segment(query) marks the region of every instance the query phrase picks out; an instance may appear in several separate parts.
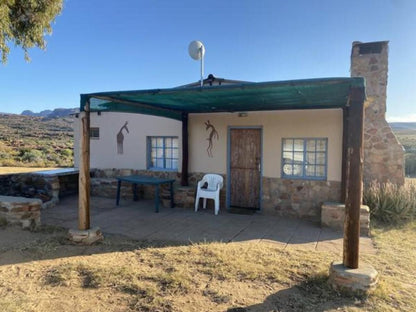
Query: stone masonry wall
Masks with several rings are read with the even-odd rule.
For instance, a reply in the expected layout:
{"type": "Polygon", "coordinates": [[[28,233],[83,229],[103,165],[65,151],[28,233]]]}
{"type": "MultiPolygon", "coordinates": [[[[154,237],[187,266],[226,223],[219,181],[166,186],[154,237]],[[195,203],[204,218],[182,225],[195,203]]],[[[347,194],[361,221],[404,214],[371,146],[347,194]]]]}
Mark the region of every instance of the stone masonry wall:
{"type": "MultiPolygon", "coordinates": [[[[286,215],[310,219],[317,221],[320,220],[321,206],[324,201],[340,201],[341,182],[331,181],[293,180],[263,177],[262,184],[262,214],[286,215]]],[[[190,173],[189,178],[189,187],[184,187],[180,186],[180,174],[175,172],[158,172],[142,170],[118,169],[110,169],[106,170],[95,170],[92,175],[91,186],[91,191],[93,196],[100,196],[112,198],[116,198],[117,184],[116,176],[130,175],[133,174],[172,178],[178,180],[174,184],[174,190],[175,196],[174,200],[177,207],[190,208],[194,207],[196,185],[199,180],[201,180],[204,173],[190,173]]],[[[139,198],[152,199],[154,195],[154,189],[150,186],[138,186],[138,192],[139,198]]],[[[121,189],[121,199],[132,200],[133,196],[132,184],[122,184],[121,189]]],[[[220,205],[222,210],[226,205],[226,175],[223,175],[224,181],[224,187],[220,194],[220,205]]],[[[160,195],[164,206],[167,207],[170,205],[168,188],[162,188],[160,195]]],[[[208,210],[213,208],[213,202],[208,200],[207,205],[208,210]]]]}
{"type": "Polygon", "coordinates": [[[35,227],[40,225],[40,211],[42,203],[40,199],[29,198],[8,196],[0,196],[0,218],[4,218],[8,223],[13,224],[19,224],[24,228],[28,228],[35,227]]]}
{"type": "Polygon", "coordinates": [[[369,43],[353,42],[351,58],[351,77],[364,77],[366,80],[366,91],[367,99],[365,103],[364,138],[364,174],[363,179],[365,184],[369,184],[371,181],[376,180],[380,182],[390,182],[401,185],[404,183],[404,150],[402,146],[398,141],[385,119],[386,107],[386,97],[388,66],[388,41],[374,42],[369,43]]]}
{"type": "Polygon", "coordinates": [[[78,174],[64,175],[59,176],[57,175],[48,175],[32,173],[22,173],[20,174],[16,174],[0,175],[0,195],[30,198],[39,198],[42,202],[42,208],[46,208],[54,206],[59,202],[59,198],[69,195],[77,194],[78,190],[78,174]]]}
{"type": "Polygon", "coordinates": [[[286,215],[310,219],[316,221],[320,220],[321,206],[323,202],[332,201],[339,201],[341,193],[341,183],[336,181],[295,180],[275,178],[263,177],[263,213],[270,214],[286,215]]]}

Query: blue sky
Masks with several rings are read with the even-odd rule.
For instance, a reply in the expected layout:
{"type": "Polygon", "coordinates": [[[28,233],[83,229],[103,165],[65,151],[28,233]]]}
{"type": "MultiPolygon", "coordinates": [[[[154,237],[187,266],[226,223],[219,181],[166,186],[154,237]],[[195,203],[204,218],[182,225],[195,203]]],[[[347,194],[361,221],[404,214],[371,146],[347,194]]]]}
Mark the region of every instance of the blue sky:
{"type": "Polygon", "coordinates": [[[8,63],[0,66],[0,112],[19,113],[26,109],[37,111],[62,107],[79,107],[79,94],[101,91],[168,88],[199,80],[199,63],[190,58],[186,49],[191,40],[201,40],[206,47],[205,64],[205,74],[213,73],[216,77],[252,81],[267,81],[327,77],[349,77],[351,44],[354,40],[363,42],[390,40],[388,99],[387,115],[389,120],[416,121],[416,103],[413,93],[416,89],[416,1],[412,0],[304,0],[255,0],[251,1],[237,0],[208,1],[114,0],[65,0],[63,12],[54,23],[52,36],[45,37],[48,43],[46,51],[30,49],[31,63],[25,63],[22,49],[12,47],[8,63]]]}

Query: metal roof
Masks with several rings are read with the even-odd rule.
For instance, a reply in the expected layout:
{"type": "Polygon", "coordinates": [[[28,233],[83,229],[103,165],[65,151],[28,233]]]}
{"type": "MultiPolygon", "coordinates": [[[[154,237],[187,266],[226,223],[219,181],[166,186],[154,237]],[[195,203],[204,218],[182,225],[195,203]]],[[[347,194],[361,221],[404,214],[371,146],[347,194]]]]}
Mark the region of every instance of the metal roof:
{"type": "Polygon", "coordinates": [[[104,111],[137,113],[161,116],[181,120],[183,113],[239,112],[244,111],[260,111],[300,109],[340,108],[347,105],[351,87],[364,88],[365,84],[363,77],[355,77],[353,78],[330,78],[248,83],[240,83],[228,85],[202,87],[187,87],[163,89],[105,92],[85,94],[81,94],[81,112],[85,107],[88,100],[90,104],[90,111],[104,111]]]}

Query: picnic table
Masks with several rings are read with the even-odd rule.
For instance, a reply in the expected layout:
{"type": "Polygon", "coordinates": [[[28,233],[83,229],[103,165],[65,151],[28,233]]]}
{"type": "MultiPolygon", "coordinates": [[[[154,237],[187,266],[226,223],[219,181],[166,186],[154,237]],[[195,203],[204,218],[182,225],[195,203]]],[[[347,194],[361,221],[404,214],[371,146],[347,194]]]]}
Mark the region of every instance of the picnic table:
{"type": "Polygon", "coordinates": [[[120,194],[121,182],[127,182],[133,184],[133,188],[134,200],[138,200],[137,191],[137,184],[146,185],[155,185],[155,212],[158,213],[159,211],[159,201],[160,203],[159,194],[159,186],[162,184],[169,184],[170,188],[171,204],[171,208],[175,207],[174,206],[173,181],[175,183],[175,179],[156,178],[156,177],[137,175],[131,175],[127,176],[123,176],[117,177],[118,183],[117,188],[117,192],[116,205],[119,206],[120,194]]]}

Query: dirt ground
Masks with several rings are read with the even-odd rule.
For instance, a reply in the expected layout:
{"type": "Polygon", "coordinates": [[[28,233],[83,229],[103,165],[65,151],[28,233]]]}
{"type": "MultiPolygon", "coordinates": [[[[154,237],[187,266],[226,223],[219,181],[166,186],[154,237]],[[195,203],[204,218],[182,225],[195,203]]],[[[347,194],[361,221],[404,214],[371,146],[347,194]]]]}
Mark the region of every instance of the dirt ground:
{"type": "Polygon", "coordinates": [[[103,243],[93,246],[73,246],[66,238],[66,229],[43,228],[35,233],[8,226],[0,229],[0,311],[235,311],[311,311],[336,310],[345,307],[354,307],[362,303],[351,298],[343,297],[327,288],[322,270],[326,270],[332,255],[328,253],[320,254],[319,260],[302,251],[282,251],[272,245],[254,245],[248,248],[241,243],[226,244],[218,243],[176,246],[167,242],[157,244],[130,240],[120,236],[107,236],[103,243]],[[324,294],[316,290],[323,286],[324,294]],[[312,278],[305,278],[311,273],[312,278]]]}
{"type": "Polygon", "coordinates": [[[107,235],[102,243],[92,246],[79,246],[71,244],[67,239],[67,230],[54,227],[43,227],[34,232],[23,230],[17,227],[7,226],[0,228],[0,311],[186,311],[224,311],[233,312],[256,311],[414,311],[416,304],[411,295],[415,290],[411,276],[404,278],[404,268],[409,266],[407,262],[400,263],[399,257],[414,262],[409,255],[409,245],[402,245],[402,249],[394,248],[391,239],[401,239],[404,235],[412,238],[415,232],[414,226],[404,230],[380,231],[381,255],[368,255],[365,260],[372,263],[383,274],[378,290],[369,296],[352,296],[333,291],[327,284],[328,270],[331,261],[338,260],[339,255],[330,252],[298,250],[294,248],[283,250],[272,243],[254,243],[249,241],[232,243],[183,244],[164,242],[135,241],[122,236],[107,235]]]}

